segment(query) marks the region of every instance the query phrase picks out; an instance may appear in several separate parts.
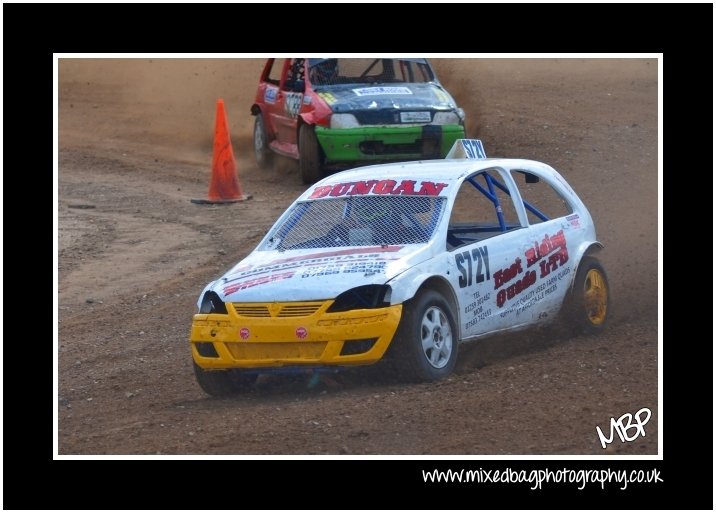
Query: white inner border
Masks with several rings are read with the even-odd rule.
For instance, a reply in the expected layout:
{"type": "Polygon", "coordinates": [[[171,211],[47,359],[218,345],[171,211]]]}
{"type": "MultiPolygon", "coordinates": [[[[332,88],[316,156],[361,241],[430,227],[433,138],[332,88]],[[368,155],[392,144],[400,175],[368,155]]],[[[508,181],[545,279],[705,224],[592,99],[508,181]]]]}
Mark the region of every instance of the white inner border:
{"type": "MultiPolygon", "coordinates": [[[[205,53],[187,54],[141,53],[69,54],[55,53],[53,57],[53,123],[54,127],[53,148],[53,266],[53,320],[55,328],[53,335],[53,395],[53,459],[60,460],[280,460],[474,460],[495,460],[499,461],[522,460],[575,460],[579,461],[600,460],[663,460],[663,265],[663,227],[662,223],[663,193],[663,132],[662,128],[663,98],[663,53],[598,54],[577,54],[563,53],[529,54],[493,53],[485,54],[401,54],[402,57],[427,58],[508,59],[512,58],[559,59],[584,58],[657,59],[658,67],[658,284],[658,455],[419,455],[62,455],[58,454],[59,442],[59,388],[58,287],[58,275],[59,231],[58,227],[59,139],[59,87],[58,76],[59,58],[139,58],[167,59],[206,58],[236,59],[247,58],[279,58],[294,57],[290,53],[275,55],[259,54],[223,54],[205,53]]],[[[366,57],[363,53],[330,54],[336,57],[366,57]]],[[[371,54],[372,57],[397,57],[389,54],[371,54]]],[[[304,57],[324,57],[321,55],[308,53],[304,57]]],[[[714,239],[714,254],[716,254],[716,239],[714,239]]],[[[2,322],[2,309],[0,309],[0,325],[2,322]]],[[[716,327],[716,309],[713,322],[716,327]]]]}

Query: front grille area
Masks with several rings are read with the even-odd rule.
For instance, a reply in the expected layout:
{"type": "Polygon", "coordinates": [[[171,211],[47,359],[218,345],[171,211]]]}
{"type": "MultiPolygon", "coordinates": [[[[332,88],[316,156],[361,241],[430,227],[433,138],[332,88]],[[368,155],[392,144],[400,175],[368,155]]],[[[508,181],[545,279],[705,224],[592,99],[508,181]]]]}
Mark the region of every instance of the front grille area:
{"type": "Polygon", "coordinates": [[[319,342],[277,342],[255,343],[227,343],[226,346],[235,360],[269,360],[267,361],[294,359],[318,359],[322,355],[327,343],[324,341],[319,342]]]}
{"type": "Polygon", "coordinates": [[[239,304],[233,303],[232,305],[237,315],[243,317],[271,317],[271,314],[267,306],[259,305],[251,305],[239,304]]]}
{"type": "Polygon", "coordinates": [[[361,125],[383,125],[400,124],[400,110],[394,110],[382,109],[378,110],[372,109],[374,110],[352,111],[353,114],[361,125]]]}
{"type": "Polygon", "coordinates": [[[303,303],[301,304],[291,305],[287,305],[283,306],[278,315],[278,317],[295,317],[308,316],[313,314],[321,307],[322,303],[303,303]]]}
{"type": "Polygon", "coordinates": [[[312,315],[317,312],[323,303],[321,302],[313,302],[309,303],[303,302],[279,304],[251,304],[233,303],[232,306],[236,314],[241,317],[249,317],[260,318],[277,317],[281,318],[290,317],[304,317],[312,315]]]}
{"type": "MultiPolygon", "coordinates": [[[[418,111],[422,114],[426,111],[418,107],[414,109],[408,107],[400,110],[380,109],[371,109],[367,110],[351,111],[358,121],[360,125],[366,126],[377,125],[401,125],[401,112],[414,112],[418,111]]],[[[416,124],[423,124],[430,123],[431,121],[426,120],[416,124]]],[[[432,120],[434,116],[433,112],[428,111],[430,115],[430,120],[432,120]]]]}
{"type": "Polygon", "coordinates": [[[418,154],[438,158],[440,150],[439,141],[432,139],[416,139],[414,143],[406,143],[386,144],[382,141],[378,140],[363,141],[359,143],[359,148],[361,152],[367,155],[386,155],[409,154],[418,154]]]}

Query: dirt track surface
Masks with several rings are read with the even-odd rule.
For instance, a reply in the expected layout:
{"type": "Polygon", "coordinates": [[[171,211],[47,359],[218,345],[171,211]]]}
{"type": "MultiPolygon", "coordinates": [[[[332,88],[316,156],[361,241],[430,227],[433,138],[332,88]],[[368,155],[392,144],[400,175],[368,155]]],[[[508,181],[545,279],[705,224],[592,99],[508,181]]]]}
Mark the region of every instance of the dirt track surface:
{"type": "Polygon", "coordinates": [[[446,454],[657,454],[657,60],[508,60],[434,59],[439,76],[468,114],[468,135],[481,137],[489,155],[530,158],[549,163],[564,175],[590,209],[605,249],[599,254],[611,281],[613,314],[610,326],[602,336],[567,338],[528,332],[462,346],[457,370],[451,378],[434,384],[405,384],[383,373],[380,365],[341,373],[309,389],[309,377],[263,377],[251,393],[222,400],[207,397],[194,381],[187,335],[201,288],[251,251],[279,214],[303,191],[295,164],[285,160],[268,173],[255,168],[251,154],[251,105],[262,60],[118,59],[109,60],[61,59],[59,69],[59,183],[58,226],[59,309],[59,454],[446,454]],[[248,202],[229,206],[197,206],[188,200],[207,196],[216,98],[225,100],[243,190],[255,197],[248,202]],[[608,429],[610,418],[647,407],[653,412],[644,436],[628,444],[617,440],[604,451],[594,428],[608,429]]]}

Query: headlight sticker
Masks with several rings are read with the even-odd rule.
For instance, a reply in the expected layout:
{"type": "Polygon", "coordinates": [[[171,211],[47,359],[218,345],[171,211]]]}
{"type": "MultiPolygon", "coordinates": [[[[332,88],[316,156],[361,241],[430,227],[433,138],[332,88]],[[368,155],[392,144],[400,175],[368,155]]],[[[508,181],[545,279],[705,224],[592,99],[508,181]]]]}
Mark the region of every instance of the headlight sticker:
{"type": "Polygon", "coordinates": [[[441,90],[436,88],[437,89],[433,89],[433,91],[440,102],[446,103],[450,103],[450,99],[449,98],[445,92],[441,90]]]}
{"type": "Polygon", "coordinates": [[[336,103],[337,99],[333,94],[325,92],[320,92],[322,93],[317,93],[319,97],[323,99],[328,105],[332,105],[336,103]]]}

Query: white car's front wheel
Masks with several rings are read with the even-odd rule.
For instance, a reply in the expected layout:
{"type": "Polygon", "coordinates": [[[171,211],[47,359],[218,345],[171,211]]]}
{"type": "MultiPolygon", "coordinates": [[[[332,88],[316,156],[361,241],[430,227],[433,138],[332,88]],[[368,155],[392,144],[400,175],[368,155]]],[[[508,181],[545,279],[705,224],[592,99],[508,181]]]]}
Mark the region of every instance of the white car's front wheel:
{"type": "Polygon", "coordinates": [[[223,397],[231,395],[235,393],[248,390],[256,380],[257,375],[253,374],[244,374],[238,370],[204,370],[193,361],[194,372],[197,382],[205,393],[215,397],[223,397]]]}
{"type": "Polygon", "coordinates": [[[453,315],[449,304],[441,294],[433,290],[423,290],[404,306],[402,320],[394,341],[393,356],[399,372],[408,379],[422,381],[436,381],[449,375],[453,370],[457,361],[458,339],[453,315]]]}

